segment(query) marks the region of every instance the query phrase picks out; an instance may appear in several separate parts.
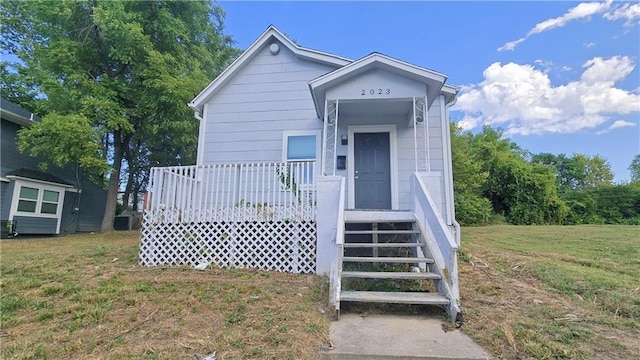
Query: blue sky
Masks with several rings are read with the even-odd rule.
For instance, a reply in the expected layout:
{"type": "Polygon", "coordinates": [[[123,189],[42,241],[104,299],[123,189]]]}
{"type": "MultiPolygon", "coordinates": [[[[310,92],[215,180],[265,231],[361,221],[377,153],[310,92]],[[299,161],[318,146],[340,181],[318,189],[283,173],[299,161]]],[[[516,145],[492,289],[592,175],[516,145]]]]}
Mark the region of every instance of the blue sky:
{"type": "Polygon", "coordinates": [[[448,75],[448,83],[462,87],[452,118],[467,130],[476,131],[486,124],[503,129],[508,136],[522,147],[534,153],[546,152],[572,154],[601,155],[609,160],[617,182],[629,180],[628,166],[640,147],[640,2],[600,2],[434,2],[430,1],[398,2],[310,2],[298,1],[264,2],[222,1],[218,3],[226,10],[225,31],[235,39],[237,48],[247,48],[271,23],[303,46],[354,59],[378,52],[448,75]]]}

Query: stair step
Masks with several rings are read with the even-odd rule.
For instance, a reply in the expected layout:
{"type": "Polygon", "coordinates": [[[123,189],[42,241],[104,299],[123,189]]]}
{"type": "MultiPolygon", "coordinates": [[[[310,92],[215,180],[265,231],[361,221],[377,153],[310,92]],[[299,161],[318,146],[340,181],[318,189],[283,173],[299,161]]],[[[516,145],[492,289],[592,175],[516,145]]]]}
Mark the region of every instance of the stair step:
{"type": "Polygon", "coordinates": [[[344,213],[344,219],[345,223],[356,223],[379,222],[389,223],[392,222],[415,222],[415,217],[411,211],[400,211],[368,210],[346,210],[344,213]]]}
{"type": "Polygon", "coordinates": [[[402,248],[417,247],[421,247],[423,244],[413,242],[413,243],[343,243],[344,248],[402,248]]]}
{"type": "Polygon", "coordinates": [[[393,235],[398,234],[419,234],[420,232],[416,230],[345,230],[344,233],[345,235],[354,234],[376,234],[385,235],[389,234],[393,235]]]}
{"type": "Polygon", "coordinates": [[[434,263],[434,260],[429,258],[405,257],[343,257],[343,262],[362,262],[385,263],[434,263]]]}
{"type": "Polygon", "coordinates": [[[451,302],[449,299],[437,293],[401,292],[381,292],[359,291],[342,291],[340,297],[340,301],[367,302],[387,303],[406,304],[417,304],[440,305],[447,305],[451,302]]]}
{"type": "Polygon", "coordinates": [[[347,278],[355,278],[378,279],[420,280],[424,279],[429,280],[440,280],[441,276],[437,274],[429,272],[370,272],[348,271],[342,272],[342,277],[347,278]]]}

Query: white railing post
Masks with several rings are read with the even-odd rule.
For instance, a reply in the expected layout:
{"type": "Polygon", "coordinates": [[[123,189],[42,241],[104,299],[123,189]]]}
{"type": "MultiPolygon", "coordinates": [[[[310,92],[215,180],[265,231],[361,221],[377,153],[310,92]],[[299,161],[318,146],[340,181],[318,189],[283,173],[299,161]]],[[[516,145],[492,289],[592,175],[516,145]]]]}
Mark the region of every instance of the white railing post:
{"type": "Polygon", "coordinates": [[[428,131],[428,116],[426,104],[427,104],[427,97],[419,98],[413,97],[413,115],[412,124],[414,132],[414,147],[415,169],[416,172],[430,171],[430,151],[428,141],[429,132],[428,131]]]}
{"type": "Polygon", "coordinates": [[[322,174],[326,176],[331,176],[335,175],[336,168],[337,142],[338,124],[339,104],[339,100],[325,100],[325,107],[323,127],[322,156],[322,165],[323,169],[322,174]]]}

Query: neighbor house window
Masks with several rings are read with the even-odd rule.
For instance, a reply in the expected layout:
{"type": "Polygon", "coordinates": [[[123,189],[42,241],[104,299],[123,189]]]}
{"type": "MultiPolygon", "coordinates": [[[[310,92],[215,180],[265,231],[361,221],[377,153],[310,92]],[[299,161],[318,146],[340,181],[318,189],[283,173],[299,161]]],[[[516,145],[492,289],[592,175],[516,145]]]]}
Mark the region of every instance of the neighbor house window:
{"type": "Polygon", "coordinates": [[[283,135],[283,161],[290,163],[289,168],[297,180],[302,184],[309,184],[313,182],[315,169],[315,165],[319,152],[319,147],[320,131],[286,131],[283,135]],[[310,164],[307,162],[314,162],[310,164]]]}
{"type": "Polygon", "coordinates": [[[24,186],[20,188],[19,200],[18,203],[17,211],[23,212],[34,213],[36,212],[37,203],[39,194],[39,189],[35,188],[27,187],[24,186]]]}
{"type": "Polygon", "coordinates": [[[57,213],[59,193],[55,191],[43,190],[43,195],[41,207],[41,213],[46,214],[55,214],[57,213]]]}
{"type": "Polygon", "coordinates": [[[56,215],[58,210],[58,206],[60,195],[60,193],[56,191],[48,190],[25,186],[21,186],[18,200],[17,211],[22,213],[45,214],[56,215]]]}

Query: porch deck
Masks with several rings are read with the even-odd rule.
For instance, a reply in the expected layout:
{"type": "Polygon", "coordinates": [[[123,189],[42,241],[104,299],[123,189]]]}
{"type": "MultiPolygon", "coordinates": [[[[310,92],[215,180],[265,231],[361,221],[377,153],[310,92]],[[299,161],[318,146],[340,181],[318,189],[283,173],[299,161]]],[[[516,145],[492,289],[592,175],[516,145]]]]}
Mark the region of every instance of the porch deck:
{"type": "Polygon", "coordinates": [[[287,163],[221,164],[216,165],[158,168],[153,168],[151,173],[150,198],[144,213],[140,254],[140,263],[146,266],[169,265],[210,266],[252,268],[300,273],[315,273],[316,239],[316,191],[313,174],[314,166],[313,162],[287,163]]]}

